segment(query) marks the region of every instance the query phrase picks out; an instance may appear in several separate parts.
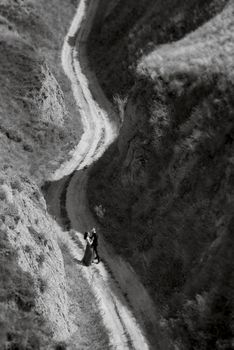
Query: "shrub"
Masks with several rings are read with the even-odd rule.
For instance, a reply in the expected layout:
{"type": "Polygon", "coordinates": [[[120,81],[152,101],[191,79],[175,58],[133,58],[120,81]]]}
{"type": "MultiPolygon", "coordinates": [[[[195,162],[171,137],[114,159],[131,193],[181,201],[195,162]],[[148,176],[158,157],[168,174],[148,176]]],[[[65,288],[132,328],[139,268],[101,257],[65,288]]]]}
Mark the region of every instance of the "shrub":
{"type": "Polygon", "coordinates": [[[66,343],[62,342],[59,343],[55,345],[55,350],[66,350],[67,348],[67,347],[66,343]]]}
{"type": "Polygon", "coordinates": [[[18,190],[16,191],[20,192],[24,189],[23,188],[21,181],[18,179],[13,179],[11,182],[11,188],[14,190],[18,190]]]}
{"type": "Polygon", "coordinates": [[[41,293],[44,293],[48,286],[47,280],[45,278],[39,277],[38,280],[39,289],[41,293]]]}
{"type": "Polygon", "coordinates": [[[6,201],[7,197],[5,190],[2,188],[0,188],[0,200],[2,201],[6,201]]]}
{"type": "Polygon", "coordinates": [[[43,264],[45,260],[45,255],[42,251],[37,257],[38,266],[41,267],[42,267],[43,264]]]}
{"type": "Polygon", "coordinates": [[[32,253],[32,247],[28,245],[25,245],[23,249],[25,253],[30,254],[32,253]]]}
{"type": "Polygon", "coordinates": [[[120,95],[116,94],[115,96],[114,94],[113,100],[117,107],[118,108],[119,116],[121,124],[124,122],[125,110],[126,105],[128,100],[128,96],[122,97],[120,95]]]}
{"type": "Polygon", "coordinates": [[[44,245],[45,239],[44,234],[35,230],[33,227],[34,226],[28,226],[28,229],[33,238],[39,246],[40,245],[44,245]]]}

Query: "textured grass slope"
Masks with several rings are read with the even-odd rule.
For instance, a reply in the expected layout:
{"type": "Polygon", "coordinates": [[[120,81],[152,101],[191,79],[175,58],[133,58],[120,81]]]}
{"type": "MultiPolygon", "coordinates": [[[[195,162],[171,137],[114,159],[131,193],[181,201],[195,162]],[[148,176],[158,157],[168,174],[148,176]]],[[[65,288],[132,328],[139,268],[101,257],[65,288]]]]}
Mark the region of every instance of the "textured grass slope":
{"type": "MultiPolygon", "coordinates": [[[[91,207],[102,205],[105,212],[104,219],[100,218],[106,238],[131,262],[161,309],[165,327],[169,328],[175,343],[182,349],[231,349],[234,305],[232,296],[234,285],[233,274],[233,170],[233,126],[234,108],[232,95],[234,80],[233,47],[233,3],[229,1],[223,9],[224,3],[211,2],[199,3],[198,22],[193,3],[183,3],[175,2],[170,14],[162,1],[159,7],[161,14],[161,27],[155,33],[155,38],[162,34],[162,40],[156,39],[150,53],[139,58],[134,76],[134,86],[131,90],[125,112],[125,119],[117,141],[94,167],[90,182],[89,195],[91,207]],[[173,23],[175,32],[182,27],[175,20],[175,14],[183,20],[184,6],[188,6],[186,22],[196,23],[196,30],[190,33],[191,27],[185,27],[180,34],[184,38],[168,36],[168,31],[162,29],[168,28],[168,23],[173,23]],[[220,14],[214,16],[215,12],[222,7],[220,14]],[[207,8],[212,8],[214,12],[207,13],[207,8]]],[[[118,93],[125,70],[118,81],[111,74],[108,81],[112,83],[112,89],[118,93]]],[[[119,57],[121,62],[126,60],[119,42],[119,57]]],[[[97,61],[101,81],[107,81],[97,61]]],[[[140,42],[135,38],[135,46],[141,48],[140,42]]],[[[110,60],[106,66],[111,67],[114,62],[110,60]]],[[[134,27],[140,27],[140,20],[134,27]]]]}
{"type": "MultiPolygon", "coordinates": [[[[65,17],[63,25],[59,32],[59,37],[51,33],[59,27],[56,20],[54,29],[52,20],[54,13],[43,18],[43,2],[21,1],[5,1],[0,1],[1,29],[0,33],[1,47],[0,61],[1,65],[1,94],[0,107],[1,129],[1,145],[2,158],[6,157],[4,151],[6,147],[10,149],[12,154],[17,153],[22,159],[22,167],[28,167],[28,171],[37,178],[46,176],[51,171],[57,167],[77,141],[80,132],[77,111],[70,106],[70,114],[65,106],[71,104],[71,95],[65,94],[69,100],[64,102],[64,95],[58,83],[68,88],[68,83],[63,75],[60,61],[60,52],[62,45],[62,38],[69,24],[65,17]],[[50,71],[56,72],[58,82],[50,71]]],[[[72,9],[68,13],[67,18],[72,18],[72,9]]],[[[12,161],[6,155],[8,163],[12,161]]]]}
{"type": "Polygon", "coordinates": [[[133,0],[126,1],[122,0],[115,0],[111,2],[108,0],[102,0],[100,4],[95,24],[92,31],[89,42],[88,49],[90,61],[93,66],[101,84],[105,91],[108,97],[112,98],[114,94],[126,95],[134,84],[136,79],[135,71],[139,61],[144,56],[155,49],[155,47],[163,44],[173,42],[182,38],[186,34],[195,30],[204,23],[220,12],[228,0],[209,0],[203,1],[191,0],[187,1],[181,0],[146,0],[137,2],[133,0]]]}
{"type": "Polygon", "coordinates": [[[47,213],[46,205],[39,187],[51,172],[55,170],[68,155],[69,150],[78,142],[81,131],[79,116],[71,91],[69,82],[63,73],[60,61],[60,55],[64,38],[74,14],[78,2],[59,0],[48,1],[8,0],[0,0],[0,161],[0,329],[0,349],[60,349],[73,348],[92,349],[92,342],[97,343],[97,348],[101,349],[108,345],[108,338],[95,303],[96,300],[91,291],[83,292],[84,288],[88,289],[87,282],[68,253],[62,255],[57,242],[57,235],[60,229],[47,213]],[[93,323],[93,317],[97,322],[87,337],[87,320],[93,323]]]}

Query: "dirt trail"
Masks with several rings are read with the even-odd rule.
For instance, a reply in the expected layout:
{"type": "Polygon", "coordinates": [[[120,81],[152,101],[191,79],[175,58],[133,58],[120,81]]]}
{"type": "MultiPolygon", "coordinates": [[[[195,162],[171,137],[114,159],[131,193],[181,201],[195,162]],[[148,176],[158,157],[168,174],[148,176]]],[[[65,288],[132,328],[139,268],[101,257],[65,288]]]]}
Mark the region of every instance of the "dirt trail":
{"type": "Polygon", "coordinates": [[[57,180],[77,169],[81,169],[86,166],[91,164],[102,155],[105,150],[117,135],[118,125],[118,117],[114,111],[110,103],[108,102],[98,84],[94,74],[90,71],[87,65],[85,42],[90,31],[92,23],[99,1],[81,0],[77,11],[67,35],[65,39],[62,51],[62,64],[65,72],[71,82],[72,89],[82,120],[84,132],[79,143],[75,149],[71,151],[69,160],[62,165],[54,174],[51,180],[57,180]],[[90,89],[90,81],[92,81],[92,93],[90,89]]]}
{"type": "MultiPolygon", "coordinates": [[[[89,33],[99,0],[81,0],[74,18],[64,43],[62,54],[62,63],[65,71],[71,82],[73,93],[80,111],[84,129],[82,137],[78,145],[70,154],[70,159],[61,166],[50,179],[54,181],[48,190],[49,205],[57,219],[62,216],[61,209],[61,197],[65,203],[67,218],[73,230],[70,234],[77,244],[76,255],[77,259],[82,259],[84,243],[82,232],[93,226],[97,226],[89,210],[86,195],[86,188],[89,170],[82,169],[100,157],[117,135],[118,125],[118,118],[99,86],[95,76],[88,66],[85,49],[85,42],[89,33]]],[[[103,315],[103,321],[110,333],[110,342],[114,349],[166,349],[158,325],[157,313],[154,305],[146,291],[139,281],[131,266],[113,252],[110,246],[100,237],[100,254],[103,261],[99,264],[83,270],[99,300],[99,306],[103,315]],[[153,342],[152,348],[145,336],[145,326],[151,327],[153,342]],[[160,338],[160,347],[157,343],[160,338]]]]}

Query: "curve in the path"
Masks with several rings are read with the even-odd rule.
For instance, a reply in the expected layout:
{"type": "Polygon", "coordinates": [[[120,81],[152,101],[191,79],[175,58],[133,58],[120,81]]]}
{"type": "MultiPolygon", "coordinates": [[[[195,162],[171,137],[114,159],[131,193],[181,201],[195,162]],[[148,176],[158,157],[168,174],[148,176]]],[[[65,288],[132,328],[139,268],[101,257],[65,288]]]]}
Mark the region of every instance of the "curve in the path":
{"type": "MultiPolygon", "coordinates": [[[[149,302],[149,298],[145,299],[145,292],[143,287],[139,284],[137,279],[132,277],[133,273],[124,263],[121,258],[120,260],[100,236],[99,238],[99,249],[102,261],[99,265],[90,267],[91,273],[98,272],[99,279],[98,280],[100,285],[104,282],[103,288],[99,290],[101,293],[101,298],[104,297],[104,303],[108,304],[109,311],[116,320],[118,318],[119,328],[122,328],[122,345],[118,344],[117,349],[128,349],[145,350],[151,348],[142,331],[141,322],[151,317],[147,313],[153,314],[154,310],[153,304],[149,302]],[[139,319],[134,317],[134,308],[138,309],[138,313],[139,319]],[[118,281],[121,275],[122,281],[118,281]],[[144,315],[140,312],[144,310],[144,315]],[[125,285],[129,283],[128,287],[125,285]],[[124,279],[125,287],[123,283],[124,279]],[[129,300],[127,297],[129,294],[129,300]]],[[[82,237],[79,233],[84,231],[93,226],[97,226],[95,221],[89,210],[86,194],[88,175],[83,171],[77,171],[73,176],[69,184],[67,191],[67,203],[66,205],[68,217],[71,223],[72,227],[78,234],[82,244],[82,237]],[[74,191],[78,194],[74,197],[74,191]]],[[[93,287],[97,295],[100,294],[96,290],[96,281],[93,287]]],[[[154,349],[157,349],[156,342],[154,349]]],[[[116,331],[113,329],[112,334],[116,331]]]]}
{"type": "MultiPolygon", "coordinates": [[[[117,135],[118,125],[118,118],[113,110],[111,105],[105,97],[94,75],[87,64],[85,45],[99,1],[100,0],[81,0],[65,40],[62,52],[62,62],[64,70],[71,82],[73,92],[82,120],[84,132],[78,145],[70,154],[70,159],[61,166],[52,176],[51,181],[62,179],[62,181],[53,183],[50,190],[50,203],[56,213],[61,216],[61,206],[60,197],[65,195],[66,209],[63,204],[70,226],[78,232],[76,253],[78,258],[82,253],[79,247],[83,245],[81,233],[96,224],[89,210],[86,194],[88,171],[80,170],[91,164],[100,157],[117,135]]],[[[160,331],[156,325],[158,321],[153,303],[129,264],[115,255],[111,248],[101,238],[101,252],[104,262],[84,271],[99,300],[99,306],[102,311],[104,323],[109,331],[112,346],[116,349],[122,350],[127,349],[146,350],[150,348],[147,340],[142,330],[146,321],[155,327],[154,332],[158,333],[159,338],[160,331]]],[[[164,348],[158,346],[155,341],[153,349],[164,348]]]]}
{"type": "Polygon", "coordinates": [[[78,107],[83,126],[83,133],[80,141],[76,148],[71,151],[68,161],[63,163],[61,167],[55,172],[51,178],[54,181],[68,175],[75,170],[80,169],[91,164],[102,155],[105,150],[113,141],[117,135],[118,123],[118,118],[113,109],[106,99],[98,84],[92,79],[93,83],[99,87],[95,89],[99,103],[95,101],[90,90],[88,78],[86,73],[92,74],[87,64],[85,45],[99,1],[81,0],[67,35],[65,39],[62,51],[62,64],[65,72],[71,83],[72,91],[78,107]],[[100,101],[108,108],[108,112],[99,106],[100,101]],[[111,114],[112,119],[107,116],[111,114]],[[80,65],[83,61],[83,66],[80,65]]]}

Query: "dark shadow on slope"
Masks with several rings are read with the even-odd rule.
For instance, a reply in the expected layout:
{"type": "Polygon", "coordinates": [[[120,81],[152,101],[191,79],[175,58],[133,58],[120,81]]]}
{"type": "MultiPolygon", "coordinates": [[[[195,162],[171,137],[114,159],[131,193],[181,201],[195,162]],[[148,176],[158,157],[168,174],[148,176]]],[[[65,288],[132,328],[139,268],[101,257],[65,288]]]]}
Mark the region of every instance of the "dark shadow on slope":
{"type": "Polygon", "coordinates": [[[76,38],[76,34],[75,36],[69,36],[67,41],[68,43],[71,47],[75,47],[77,36],[76,38]]]}
{"type": "Polygon", "coordinates": [[[129,1],[122,0],[118,2],[116,7],[105,17],[98,12],[103,12],[102,6],[107,9],[107,4],[110,0],[102,0],[103,5],[99,7],[95,22],[89,37],[87,50],[90,63],[96,74],[105,92],[110,99],[116,94],[126,95],[134,84],[136,77],[135,69],[141,57],[156,49],[159,45],[168,44],[181,39],[207,22],[223,10],[229,0],[210,0],[204,1],[192,0],[188,1],[180,0],[150,0],[137,2],[133,0],[129,1]]]}
{"type": "MultiPolygon", "coordinates": [[[[79,237],[75,233],[75,231],[84,232],[84,227],[78,224],[72,225],[69,219],[65,204],[66,200],[66,195],[68,186],[73,176],[77,175],[78,171],[74,171],[71,175],[65,177],[58,181],[52,182],[47,182],[43,187],[43,191],[45,199],[47,203],[47,208],[49,213],[56,221],[60,225],[63,230],[68,231],[73,241],[79,248],[83,248],[79,237]],[[59,211],[52,207],[50,195],[53,193],[54,196],[58,195],[57,202],[60,202],[59,211]]],[[[131,311],[134,316],[134,308],[126,292],[122,290],[118,280],[116,279],[114,271],[111,268],[109,264],[107,259],[101,255],[102,238],[101,233],[102,233],[100,228],[97,228],[100,234],[99,239],[100,237],[99,251],[101,258],[100,264],[92,264],[92,266],[86,268],[92,269],[92,273],[95,278],[102,278],[102,277],[98,268],[102,263],[109,275],[108,285],[110,289],[112,294],[117,296],[117,297],[125,308],[131,311]]],[[[156,344],[158,349],[161,349],[160,345],[155,343],[162,337],[155,339],[155,331],[158,335],[158,325],[154,325],[150,321],[144,323],[143,330],[147,337],[148,341],[151,341],[151,349],[155,349],[156,344]]],[[[81,260],[74,258],[74,263],[81,266],[83,265],[81,260]]],[[[129,340],[129,348],[132,348],[130,337],[129,340]]],[[[81,170],[80,173],[82,176],[85,170],[81,170]]],[[[126,329],[126,336],[128,337],[127,330],[126,329]]],[[[87,229],[91,229],[88,226],[87,229]]],[[[116,311],[118,315],[118,310],[116,310],[116,311]]],[[[122,324],[121,317],[120,319],[122,324]]]]}
{"type": "Polygon", "coordinates": [[[49,181],[44,184],[41,188],[46,202],[47,204],[47,209],[48,213],[52,216],[63,230],[69,230],[70,228],[70,221],[67,214],[66,207],[66,191],[73,174],[66,176],[61,179],[57,181],[49,182],[49,181]],[[51,202],[52,200],[51,195],[52,193],[57,196],[56,201],[57,205],[53,206],[51,202]]]}

